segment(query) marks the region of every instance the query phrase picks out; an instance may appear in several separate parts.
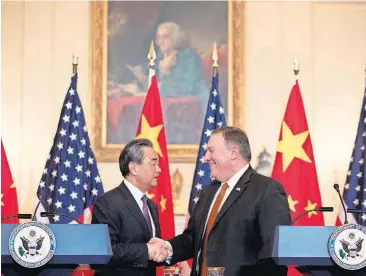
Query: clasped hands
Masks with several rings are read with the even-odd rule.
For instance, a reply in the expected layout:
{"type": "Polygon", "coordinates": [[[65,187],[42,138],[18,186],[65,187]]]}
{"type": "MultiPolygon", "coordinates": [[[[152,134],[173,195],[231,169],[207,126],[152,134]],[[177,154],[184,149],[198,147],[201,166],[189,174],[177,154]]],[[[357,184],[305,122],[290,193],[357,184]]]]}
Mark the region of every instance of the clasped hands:
{"type": "Polygon", "coordinates": [[[147,243],[149,259],[156,262],[162,262],[166,260],[168,258],[169,254],[172,250],[165,242],[164,240],[157,238],[153,238],[147,243]]]}

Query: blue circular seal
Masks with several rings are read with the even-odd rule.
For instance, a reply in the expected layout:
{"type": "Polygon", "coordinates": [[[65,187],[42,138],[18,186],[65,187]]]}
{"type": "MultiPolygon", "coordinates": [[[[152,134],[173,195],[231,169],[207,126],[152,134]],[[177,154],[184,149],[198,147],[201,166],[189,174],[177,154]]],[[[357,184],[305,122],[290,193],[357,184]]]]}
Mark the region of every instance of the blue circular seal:
{"type": "Polygon", "coordinates": [[[51,229],[47,225],[40,222],[33,221],[18,225],[12,232],[9,239],[9,251],[11,255],[15,262],[24,267],[31,268],[35,268],[40,267],[44,265],[51,259],[54,254],[56,247],[56,241],[55,236],[51,229]]]}
{"type": "Polygon", "coordinates": [[[357,270],[361,269],[366,266],[366,245],[363,244],[366,238],[366,228],[361,225],[355,224],[347,224],[338,228],[333,232],[328,241],[328,251],[330,256],[334,261],[338,265],[343,268],[347,270],[357,270]]]}

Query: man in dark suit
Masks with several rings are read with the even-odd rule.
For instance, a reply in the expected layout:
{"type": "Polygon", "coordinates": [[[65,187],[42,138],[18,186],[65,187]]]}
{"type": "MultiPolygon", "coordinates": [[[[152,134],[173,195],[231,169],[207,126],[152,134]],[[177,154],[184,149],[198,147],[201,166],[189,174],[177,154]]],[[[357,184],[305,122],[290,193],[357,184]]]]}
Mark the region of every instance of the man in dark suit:
{"type": "Polygon", "coordinates": [[[99,271],[99,275],[125,275],[148,276],[155,276],[157,263],[148,259],[166,258],[168,253],[166,249],[160,244],[148,244],[149,240],[154,237],[160,237],[160,231],[157,206],[154,202],[146,197],[145,193],[151,188],[157,185],[157,179],[161,171],[159,165],[158,155],[154,149],[152,143],[147,139],[138,139],[130,142],[126,145],[120,155],[119,162],[120,170],[124,178],[121,184],[117,187],[99,197],[94,206],[92,216],[92,223],[97,224],[107,224],[109,229],[113,255],[108,265],[104,267],[99,271]]]}
{"type": "MultiPolygon", "coordinates": [[[[287,275],[287,267],[280,267],[275,265],[271,258],[276,225],[291,225],[290,212],[286,194],[282,185],[275,180],[259,174],[249,165],[251,158],[251,150],[246,133],[240,129],[231,127],[224,127],[213,131],[207,146],[207,151],[203,160],[209,164],[211,177],[215,179],[211,185],[206,185],[202,192],[186,229],[182,234],[164,243],[173,250],[166,261],[171,264],[193,258],[192,275],[206,275],[207,267],[225,267],[225,276],[248,275],[287,275]]],[[[153,239],[149,242],[164,244],[161,240],[153,239]]]]}

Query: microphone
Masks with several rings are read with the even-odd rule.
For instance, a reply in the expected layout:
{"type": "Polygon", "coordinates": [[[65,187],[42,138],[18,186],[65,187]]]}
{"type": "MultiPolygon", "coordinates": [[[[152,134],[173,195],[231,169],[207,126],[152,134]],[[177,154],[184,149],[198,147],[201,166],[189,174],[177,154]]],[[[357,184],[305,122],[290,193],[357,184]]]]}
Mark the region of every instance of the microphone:
{"type": "Polygon", "coordinates": [[[31,219],[32,217],[32,215],[30,214],[19,214],[15,215],[10,215],[1,217],[1,219],[15,218],[22,219],[31,219]]]}
{"type": "Polygon", "coordinates": [[[76,224],[81,224],[78,220],[73,218],[70,216],[58,213],[50,212],[42,212],[40,213],[41,217],[52,217],[52,218],[56,216],[56,215],[66,217],[76,222],[78,223],[76,224]]]}
{"type": "Polygon", "coordinates": [[[348,224],[347,217],[347,213],[343,199],[340,193],[339,186],[338,184],[334,184],[333,187],[335,189],[339,196],[340,200],[341,201],[344,212],[345,217],[344,222],[344,224],[348,224]]]}
{"type": "Polygon", "coordinates": [[[292,221],[291,225],[292,225],[301,217],[310,212],[316,211],[323,212],[333,212],[334,208],[332,207],[319,207],[321,208],[312,209],[304,212],[300,214],[292,221]]]}
{"type": "Polygon", "coordinates": [[[356,209],[348,208],[347,211],[347,213],[356,213],[357,214],[362,213],[366,213],[366,211],[356,209]]]}
{"type": "Polygon", "coordinates": [[[41,202],[43,196],[41,195],[43,194],[39,194],[38,199],[39,197],[39,202],[38,202],[33,214],[32,221],[36,221],[36,213],[38,209],[41,202]]]}

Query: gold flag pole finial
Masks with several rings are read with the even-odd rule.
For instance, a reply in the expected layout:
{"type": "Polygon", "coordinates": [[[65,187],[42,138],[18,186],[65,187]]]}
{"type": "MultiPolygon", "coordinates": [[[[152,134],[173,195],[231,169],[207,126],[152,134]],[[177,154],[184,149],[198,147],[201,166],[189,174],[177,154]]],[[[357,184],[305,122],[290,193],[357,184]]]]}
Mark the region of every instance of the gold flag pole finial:
{"type": "Polygon", "coordinates": [[[297,56],[294,56],[294,61],[293,59],[294,65],[294,72],[296,79],[297,80],[298,80],[299,70],[300,70],[299,67],[299,62],[297,56]]]}
{"type": "Polygon", "coordinates": [[[214,74],[216,74],[218,70],[219,65],[218,62],[218,57],[217,46],[216,42],[214,42],[213,47],[213,55],[212,53],[213,64],[212,66],[214,74]]]}
{"type": "Polygon", "coordinates": [[[74,53],[73,58],[73,63],[72,61],[73,67],[73,74],[76,74],[77,73],[78,59],[78,55],[75,55],[74,53]]]}
{"type": "Polygon", "coordinates": [[[149,67],[150,69],[154,69],[155,65],[156,53],[154,47],[154,43],[155,42],[151,41],[149,52],[147,57],[149,60],[149,67]]]}

